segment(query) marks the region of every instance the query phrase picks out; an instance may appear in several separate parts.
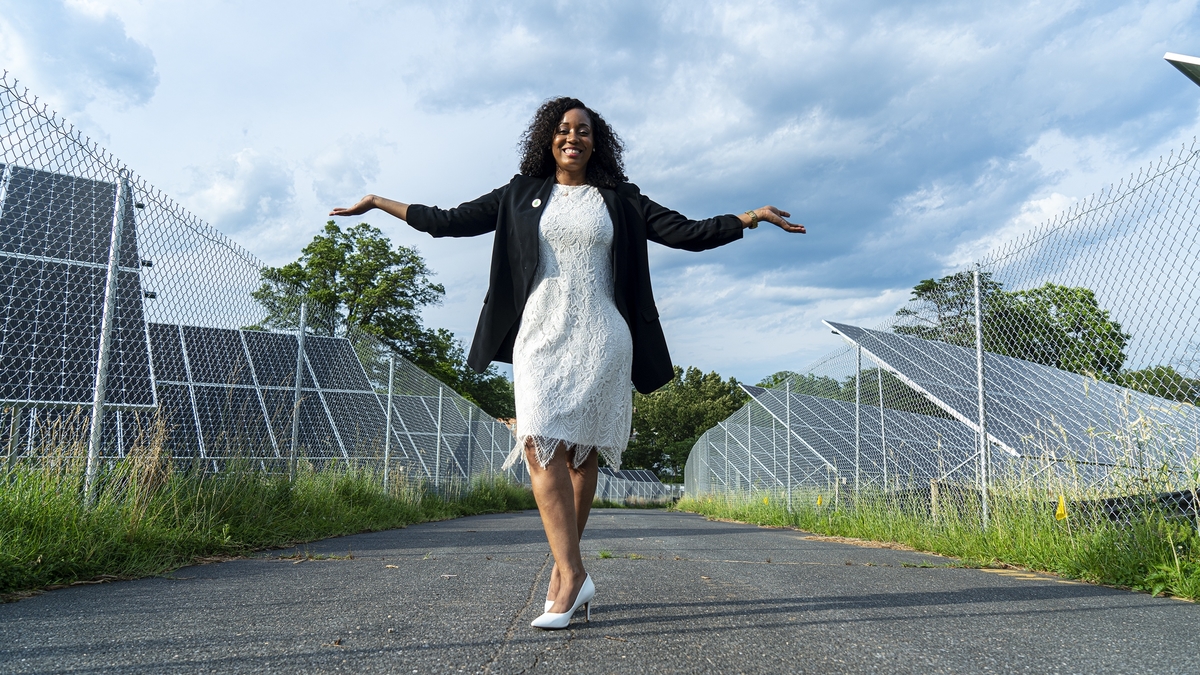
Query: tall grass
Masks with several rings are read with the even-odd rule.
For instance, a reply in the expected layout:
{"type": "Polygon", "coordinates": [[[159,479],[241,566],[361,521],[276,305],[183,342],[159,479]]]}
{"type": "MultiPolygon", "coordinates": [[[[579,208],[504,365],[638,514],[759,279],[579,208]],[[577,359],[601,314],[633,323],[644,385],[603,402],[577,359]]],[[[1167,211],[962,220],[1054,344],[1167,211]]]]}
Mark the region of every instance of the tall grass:
{"type": "Polygon", "coordinates": [[[991,496],[989,527],[982,528],[978,493],[943,490],[934,507],[929,491],[900,493],[863,492],[855,502],[843,495],[835,506],[826,492],[819,507],[816,492],[793,492],[791,509],[785,494],[719,495],[682,499],[674,508],[716,518],[773,526],[790,526],[814,533],[904,544],[919,550],[955,557],[972,566],[1004,564],[1051,572],[1065,577],[1200,600],[1200,540],[1190,519],[1177,517],[1148,501],[1121,522],[1110,521],[1101,514],[1083,511],[1073,504],[1063,519],[1056,519],[1056,502],[997,492],[991,496]]]}
{"type": "Polygon", "coordinates": [[[24,459],[0,470],[0,595],[104,577],[127,578],[158,574],[207,556],[238,556],[257,549],[289,545],[331,536],[400,527],[410,524],[475,514],[535,508],[530,491],[501,477],[481,478],[434,492],[424,484],[400,483],[385,491],[377,472],[333,463],[320,470],[303,461],[294,482],[284,476],[261,473],[247,462],[227,460],[220,474],[176,465],[163,450],[164,433],[161,428],[136,444],[127,457],[108,463],[99,476],[97,496],[91,509],[82,505],[83,460],[75,442],[41,454],[36,462],[24,459]]]}

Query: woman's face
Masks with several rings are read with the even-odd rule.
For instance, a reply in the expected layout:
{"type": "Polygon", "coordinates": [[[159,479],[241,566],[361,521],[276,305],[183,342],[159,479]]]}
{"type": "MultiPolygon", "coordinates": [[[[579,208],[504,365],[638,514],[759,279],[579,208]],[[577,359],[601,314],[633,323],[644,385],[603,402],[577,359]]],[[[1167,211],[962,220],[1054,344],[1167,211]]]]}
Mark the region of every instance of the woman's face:
{"type": "Polygon", "coordinates": [[[585,110],[577,108],[567,111],[561,119],[552,142],[552,154],[559,169],[570,173],[574,173],[585,170],[594,148],[593,131],[590,118],[585,110]]]}

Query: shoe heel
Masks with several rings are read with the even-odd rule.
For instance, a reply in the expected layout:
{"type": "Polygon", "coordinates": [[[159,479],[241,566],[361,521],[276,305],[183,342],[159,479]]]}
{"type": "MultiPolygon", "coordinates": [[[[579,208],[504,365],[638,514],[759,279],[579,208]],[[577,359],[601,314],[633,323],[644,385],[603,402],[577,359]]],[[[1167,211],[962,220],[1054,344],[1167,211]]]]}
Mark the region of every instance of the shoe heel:
{"type": "Polygon", "coordinates": [[[584,607],[586,611],[585,618],[585,622],[589,622],[590,624],[590,602],[584,604],[584,607]]]}

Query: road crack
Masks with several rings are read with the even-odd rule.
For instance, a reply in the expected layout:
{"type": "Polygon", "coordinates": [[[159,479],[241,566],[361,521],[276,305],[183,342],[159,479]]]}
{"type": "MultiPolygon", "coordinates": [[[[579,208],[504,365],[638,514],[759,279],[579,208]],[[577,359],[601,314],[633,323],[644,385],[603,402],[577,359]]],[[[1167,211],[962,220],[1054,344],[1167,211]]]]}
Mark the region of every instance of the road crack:
{"type": "Polygon", "coordinates": [[[547,553],[543,564],[536,575],[530,586],[525,603],[514,615],[499,648],[491,658],[483,665],[482,672],[491,673],[491,668],[504,653],[514,636],[523,614],[532,604],[545,573],[552,560],[551,554],[547,553]]]}

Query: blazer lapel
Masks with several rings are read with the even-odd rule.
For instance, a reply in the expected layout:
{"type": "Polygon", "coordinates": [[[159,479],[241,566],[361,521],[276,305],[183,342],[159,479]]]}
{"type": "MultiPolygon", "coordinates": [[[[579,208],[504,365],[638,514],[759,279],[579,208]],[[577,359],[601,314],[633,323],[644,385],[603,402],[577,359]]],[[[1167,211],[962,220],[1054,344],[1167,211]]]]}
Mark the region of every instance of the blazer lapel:
{"type": "Polygon", "coordinates": [[[626,295],[623,291],[624,283],[628,278],[628,270],[629,258],[627,254],[629,237],[627,221],[624,216],[620,198],[614,189],[600,188],[600,192],[608,210],[613,226],[613,242],[612,246],[613,266],[614,300],[620,314],[631,325],[626,295]]]}
{"type": "Polygon", "coordinates": [[[554,183],[554,176],[550,175],[536,190],[528,192],[520,203],[516,204],[512,235],[517,260],[521,262],[518,272],[520,279],[518,287],[522,292],[522,297],[518,298],[518,311],[524,307],[525,302],[532,290],[539,261],[539,225],[542,214],[550,198],[554,183]]]}

